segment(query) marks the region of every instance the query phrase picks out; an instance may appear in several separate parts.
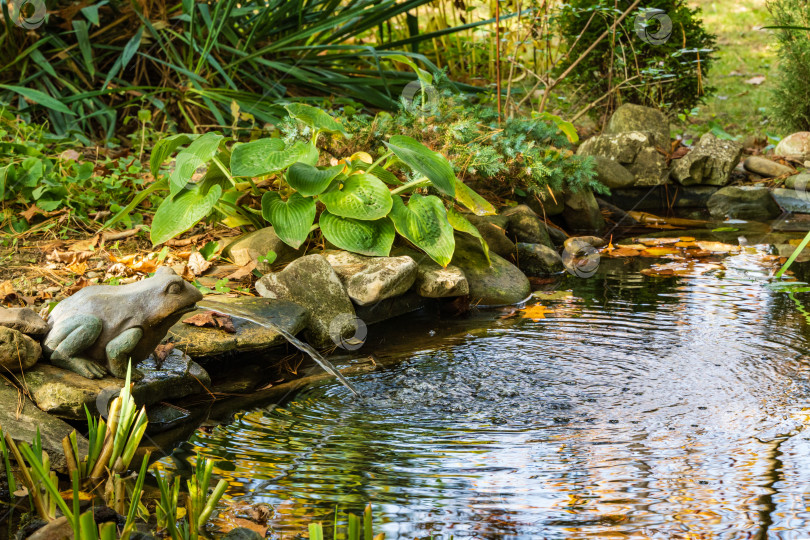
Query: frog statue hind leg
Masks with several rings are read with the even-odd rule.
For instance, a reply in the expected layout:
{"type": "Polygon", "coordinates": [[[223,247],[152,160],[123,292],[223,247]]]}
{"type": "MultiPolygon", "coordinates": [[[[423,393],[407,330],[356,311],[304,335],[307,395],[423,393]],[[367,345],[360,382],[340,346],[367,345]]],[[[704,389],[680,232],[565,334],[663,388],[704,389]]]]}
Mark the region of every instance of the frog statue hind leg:
{"type": "MultiPolygon", "coordinates": [[[[90,379],[102,378],[108,371],[92,359],[78,356],[93,345],[101,333],[103,327],[101,319],[91,314],[76,314],[61,322],[51,330],[43,344],[45,351],[50,353],[51,362],[55,365],[71,371],[90,379]]],[[[105,351],[108,363],[108,370],[114,377],[125,378],[130,354],[144,334],[140,327],[134,327],[123,332],[107,344],[105,351]]],[[[131,380],[138,380],[143,377],[141,372],[133,368],[131,375],[131,380]]]]}
{"type": "Polygon", "coordinates": [[[51,362],[55,365],[74,372],[91,379],[100,378],[106,374],[106,369],[91,359],[83,357],[77,355],[86,350],[96,341],[102,330],[102,322],[97,316],[90,314],[76,314],[57,324],[48,334],[43,344],[45,351],[49,353],[51,362]]]}

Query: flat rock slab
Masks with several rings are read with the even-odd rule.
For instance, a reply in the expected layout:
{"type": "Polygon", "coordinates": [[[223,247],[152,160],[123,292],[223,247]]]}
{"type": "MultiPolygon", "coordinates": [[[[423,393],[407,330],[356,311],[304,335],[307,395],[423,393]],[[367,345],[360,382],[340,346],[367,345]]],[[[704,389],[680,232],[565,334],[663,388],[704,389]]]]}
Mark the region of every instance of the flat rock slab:
{"type": "MultiPolygon", "coordinates": [[[[61,441],[75,429],[65,422],[44,412],[28,399],[21,396],[17,388],[5,381],[0,381],[0,401],[3,405],[0,409],[0,427],[17,442],[31,443],[39,430],[44,450],[48,453],[54,468],[59,471],[66,471],[66,464],[62,449],[61,441]]],[[[85,454],[88,450],[88,442],[84,437],[77,433],[77,441],[80,453],[85,454]]],[[[31,374],[27,373],[26,378],[31,374]]]]}
{"type": "Polygon", "coordinates": [[[208,297],[209,300],[232,306],[233,311],[229,312],[226,307],[202,307],[187,315],[183,320],[194,315],[213,310],[230,314],[237,333],[229,333],[221,329],[200,327],[186,324],[181,321],[171,327],[165,341],[174,343],[177,348],[194,358],[216,356],[231,352],[240,352],[261,350],[285,344],[287,340],[272,327],[267,327],[247,319],[271,323],[295,335],[306,327],[308,322],[308,313],[306,309],[290,301],[266,298],[239,297],[235,298],[219,297],[208,297]]]}
{"type": "MultiPolygon", "coordinates": [[[[64,418],[81,420],[85,419],[85,405],[93,416],[104,411],[123,386],[124,380],[108,376],[101,379],[88,379],[77,374],[49,364],[40,364],[25,373],[24,384],[36,405],[45,412],[64,418]]],[[[163,362],[161,367],[157,368],[152,357],[137,366],[144,374],[144,378],[134,385],[132,393],[138,405],[150,405],[162,401],[176,399],[195,394],[204,393],[211,384],[210,378],[205,370],[179,351],[174,349],[163,362]]]]}

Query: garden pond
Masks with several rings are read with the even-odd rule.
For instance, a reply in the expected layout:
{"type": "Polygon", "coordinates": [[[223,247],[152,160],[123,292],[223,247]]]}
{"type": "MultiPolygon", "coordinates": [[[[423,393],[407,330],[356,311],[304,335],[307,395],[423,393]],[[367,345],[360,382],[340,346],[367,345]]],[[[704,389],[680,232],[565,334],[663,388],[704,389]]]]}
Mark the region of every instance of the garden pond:
{"type": "Polygon", "coordinates": [[[293,538],[316,520],[330,530],[335,510],[360,512],[368,502],[374,507],[375,532],[386,532],[386,538],[803,538],[810,529],[810,432],[803,428],[808,424],[810,295],[773,288],[774,257],[750,237],[742,251],[694,261],[670,277],[642,275],[650,260],[602,258],[594,276],[585,279],[567,275],[535,295],[527,310],[512,308],[476,310],[463,317],[414,314],[371,327],[366,345],[350,357],[373,355],[377,370],[349,377],[363,398],[356,398],[335,379],[308,387],[275,405],[239,413],[231,423],[197,433],[161,463],[165,469],[182,469],[196,450],[219,461],[216,473],[228,480],[227,503],[268,503],[273,509],[268,538],[293,538]]]}

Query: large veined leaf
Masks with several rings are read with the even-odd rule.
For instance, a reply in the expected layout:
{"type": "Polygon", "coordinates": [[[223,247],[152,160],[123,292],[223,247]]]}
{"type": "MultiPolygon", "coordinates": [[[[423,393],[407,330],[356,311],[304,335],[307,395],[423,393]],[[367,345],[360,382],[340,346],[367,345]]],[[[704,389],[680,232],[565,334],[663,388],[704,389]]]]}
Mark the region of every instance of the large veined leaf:
{"type": "Polygon", "coordinates": [[[159,206],[153,218],[150,235],[153,245],[160,244],[189,229],[202,219],[208,215],[220,198],[222,191],[220,185],[213,185],[206,195],[202,195],[196,190],[187,190],[174,197],[168,197],[159,206]]]}
{"type": "Polygon", "coordinates": [[[452,208],[447,208],[447,219],[450,224],[455,230],[469,234],[479,239],[484,254],[488,262],[491,264],[488,245],[481,234],[475,226],[460,213],[452,208]]]}
{"type": "Polygon", "coordinates": [[[198,137],[196,135],[182,134],[177,134],[159,140],[154,146],[150,158],[150,170],[153,176],[157,178],[159,173],[160,167],[175,151],[180,146],[187,144],[198,137]]]}
{"type": "Polygon", "coordinates": [[[178,153],[176,159],[176,165],[169,178],[170,193],[173,196],[180,192],[188,183],[197,169],[206,164],[216,155],[219,145],[224,136],[213,133],[206,133],[195,140],[186,148],[178,153]]]}
{"type": "MultiPolygon", "coordinates": [[[[375,166],[369,173],[375,176],[387,184],[392,185],[402,185],[403,183],[391,172],[379,166],[375,166]]],[[[366,171],[372,166],[366,163],[360,162],[355,164],[356,168],[366,171]]]]}
{"type": "Polygon", "coordinates": [[[490,203],[479,194],[459,180],[456,180],[455,184],[456,190],[456,200],[461,204],[477,215],[481,216],[486,215],[496,215],[496,210],[490,203]]]}
{"type": "Polygon", "coordinates": [[[316,204],[314,199],[304,197],[298,193],[294,193],[286,202],[282,200],[279,194],[273,191],[266,191],[263,196],[261,202],[263,218],[272,224],[275,232],[281,240],[295,249],[299,248],[306,239],[314,222],[316,214],[316,204]]]}
{"type": "Polygon", "coordinates": [[[319,169],[313,166],[299,162],[294,164],[288,169],[286,178],[289,185],[302,195],[308,197],[321,194],[340,173],[344,167],[342,164],[324,169],[319,169]]]}
{"type": "MultiPolygon", "coordinates": [[[[249,177],[260,176],[280,171],[299,161],[311,163],[311,145],[299,142],[287,147],[280,138],[266,138],[242,144],[235,145],[232,151],[230,168],[232,176],[249,177]]],[[[317,160],[317,150],[314,158],[317,160]]]]}
{"type": "Polygon", "coordinates": [[[397,232],[421,249],[440,265],[446,267],[451,261],[455,247],[455,240],[452,227],[449,223],[444,205],[438,197],[432,195],[426,196],[415,194],[410,198],[407,208],[399,196],[395,197],[393,207],[390,216],[396,228],[397,232]]]}
{"type": "Polygon", "coordinates": [[[363,220],[374,220],[386,217],[392,208],[392,198],[390,192],[384,183],[377,178],[367,173],[349,175],[338,188],[321,194],[319,198],[324,204],[329,212],[338,216],[363,220]]]}
{"type": "Polygon", "coordinates": [[[373,221],[364,221],[340,217],[325,211],[321,214],[319,224],[322,232],[326,239],[339,248],[364,255],[371,256],[388,256],[396,234],[395,228],[389,219],[385,218],[373,221]]]}
{"type": "Polygon", "coordinates": [[[290,115],[316,130],[329,133],[340,133],[347,137],[347,134],[342,125],[322,109],[308,105],[298,103],[294,103],[285,106],[290,115]]]}
{"type": "Polygon", "coordinates": [[[451,165],[445,157],[431,150],[414,139],[403,135],[395,135],[386,143],[387,147],[403,162],[416,172],[424,176],[438,189],[443,193],[450,196],[455,196],[455,188],[456,178],[451,165]]]}

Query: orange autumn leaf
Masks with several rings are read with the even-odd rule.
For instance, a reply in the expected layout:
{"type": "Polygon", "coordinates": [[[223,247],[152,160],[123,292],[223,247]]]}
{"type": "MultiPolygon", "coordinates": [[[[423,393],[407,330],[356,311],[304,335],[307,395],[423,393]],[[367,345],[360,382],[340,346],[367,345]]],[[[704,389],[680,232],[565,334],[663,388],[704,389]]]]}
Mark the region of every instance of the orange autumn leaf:
{"type": "Polygon", "coordinates": [[[678,254],[680,252],[678,250],[672,247],[650,247],[641,252],[641,257],[661,257],[661,256],[678,254]]]}
{"type": "Polygon", "coordinates": [[[541,319],[545,319],[545,313],[553,313],[553,310],[549,310],[541,304],[537,304],[532,306],[529,306],[521,310],[521,318],[528,318],[538,322],[541,319]]]}
{"type": "Polygon", "coordinates": [[[635,257],[640,255],[642,253],[639,250],[625,247],[622,247],[615,249],[608,254],[608,256],[613,257],[635,257]]]}
{"type": "Polygon", "coordinates": [[[696,243],[692,241],[679,241],[674,244],[675,247],[682,248],[694,248],[698,247],[697,243],[696,243]]]}

